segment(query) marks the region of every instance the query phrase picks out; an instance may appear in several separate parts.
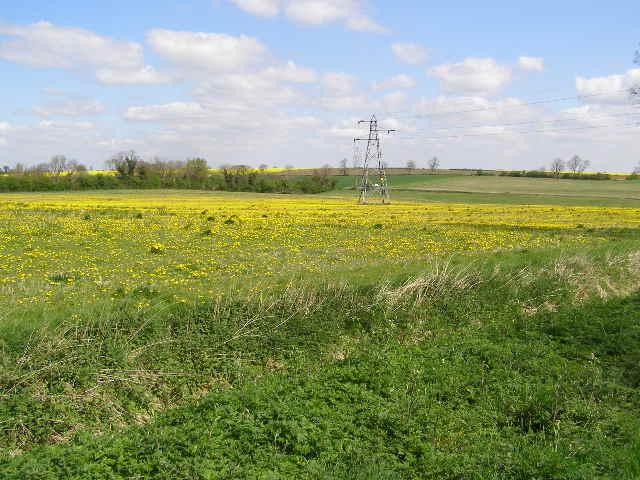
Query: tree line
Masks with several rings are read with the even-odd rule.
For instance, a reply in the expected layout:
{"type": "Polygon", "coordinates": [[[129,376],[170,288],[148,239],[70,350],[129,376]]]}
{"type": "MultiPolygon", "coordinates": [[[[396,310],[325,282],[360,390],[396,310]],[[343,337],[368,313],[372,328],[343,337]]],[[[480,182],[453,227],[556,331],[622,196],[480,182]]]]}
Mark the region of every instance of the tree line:
{"type": "MultiPolygon", "coordinates": [[[[546,178],[576,179],[589,180],[608,180],[612,178],[609,174],[600,172],[594,173],[584,173],[590,165],[590,160],[583,160],[579,155],[575,155],[566,161],[561,158],[557,158],[552,161],[548,171],[545,167],[541,167],[537,170],[524,171],[505,171],[500,173],[501,176],[546,178]]],[[[632,175],[626,178],[633,180],[637,178],[637,173],[640,172],[640,164],[633,171],[632,175]]]]}
{"type": "Polygon", "coordinates": [[[60,155],[53,157],[50,162],[27,168],[19,164],[13,168],[5,167],[0,176],[0,192],[123,189],[149,189],[160,188],[269,193],[319,193],[335,189],[335,180],[320,172],[304,177],[272,176],[243,165],[225,166],[220,171],[212,172],[204,158],[192,158],[182,161],[154,159],[150,161],[143,160],[135,151],[120,152],[108,161],[108,165],[115,173],[90,173],[84,165],[60,155]]]}

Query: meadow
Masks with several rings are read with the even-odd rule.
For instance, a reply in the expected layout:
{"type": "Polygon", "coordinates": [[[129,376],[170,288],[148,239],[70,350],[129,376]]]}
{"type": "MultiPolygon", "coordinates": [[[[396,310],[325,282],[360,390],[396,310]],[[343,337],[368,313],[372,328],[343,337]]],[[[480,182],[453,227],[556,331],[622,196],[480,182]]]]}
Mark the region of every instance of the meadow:
{"type": "Polygon", "coordinates": [[[477,193],[536,194],[550,196],[605,197],[612,197],[620,199],[640,200],[640,188],[637,181],[615,180],[602,181],[594,180],[546,179],[502,177],[496,176],[467,176],[453,175],[451,176],[431,176],[431,178],[412,181],[410,187],[477,193]]]}
{"type": "MultiPolygon", "coordinates": [[[[603,181],[545,178],[508,177],[492,175],[463,175],[444,172],[435,174],[392,175],[390,182],[395,192],[394,198],[407,201],[419,200],[432,202],[509,204],[585,206],[640,207],[640,182],[620,179],[603,181]]],[[[353,180],[348,177],[336,177],[339,187],[353,187],[353,180]]]]}
{"type": "MultiPolygon", "coordinates": [[[[637,321],[640,310],[640,206],[625,204],[630,182],[596,182],[587,193],[547,186],[548,179],[495,178],[510,185],[485,184],[485,189],[454,201],[424,199],[419,193],[399,192],[393,205],[356,205],[352,192],[342,190],[312,196],[168,190],[5,194],[0,198],[0,468],[2,478],[442,478],[446,479],[523,478],[640,478],[640,398],[640,328],[637,321]],[[524,205],[504,192],[522,184],[520,193],[541,199],[524,205]],[[482,203],[475,195],[500,192],[502,202],[482,203]],[[552,202],[563,195],[575,202],[552,202]]],[[[411,179],[407,188],[471,189],[479,177],[411,179]]]]}

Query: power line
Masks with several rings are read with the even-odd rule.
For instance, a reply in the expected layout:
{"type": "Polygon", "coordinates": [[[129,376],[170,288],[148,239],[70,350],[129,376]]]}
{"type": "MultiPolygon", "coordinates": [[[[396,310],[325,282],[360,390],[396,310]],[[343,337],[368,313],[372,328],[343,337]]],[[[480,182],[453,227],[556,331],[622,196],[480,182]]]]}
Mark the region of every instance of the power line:
{"type": "Polygon", "coordinates": [[[638,127],[640,124],[636,122],[633,123],[620,125],[598,125],[581,127],[556,130],[542,129],[544,130],[520,131],[490,132],[479,134],[463,134],[442,136],[424,137],[420,136],[414,137],[400,137],[403,139],[410,140],[410,139],[433,140],[447,139],[451,138],[474,137],[499,136],[500,135],[514,135],[512,134],[520,135],[540,133],[548,133],[550,134],[592,129],[596,129],[630,127],[638,127]]]}
{"type": "Polygon", "coordinates": [[[545,99],[526,102],[521,103],[517,105],[497,105],[461,110],[457,110],[442,112],[437,112],[425,114],[407,114],[407,116],[418,119],[423,119],[443,116],[494,110],[498,109],[503,110],[508,110],[526,107],[528,106],[564,102],[574,100],[579,100],[609,95],[617,93],[628,92],[628,89],[621,89],[619,90],[583,95],[545,99]]]}
{"type": "MultiPolygon", "coordinates": [[[[463,125],[444,127],[434,127],[433,131],[443,131],[473,128],[491,127],[514,126],[540,123],[541,124],[549,124],[558,123],[573,122],[582,118],[581,116],[574,115],[568,118],[563,118],[552,120],[531,120],[519,122],[485,124],[463,125]]],[[[637,115],[640,115],[640,109],[639,111],[614,114],[602,114],[592,115],[592,117],[599,118],[622,117],[629,117],[637,115]]],[[[415,134],[422,130],[414,132],[415,134]]]]}

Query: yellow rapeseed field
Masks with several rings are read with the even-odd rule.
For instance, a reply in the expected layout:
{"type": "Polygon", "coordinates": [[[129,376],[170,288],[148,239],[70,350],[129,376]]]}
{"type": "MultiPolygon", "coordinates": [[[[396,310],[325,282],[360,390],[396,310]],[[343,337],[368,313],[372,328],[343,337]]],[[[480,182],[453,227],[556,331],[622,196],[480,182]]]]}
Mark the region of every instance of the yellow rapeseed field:
{"type": "Polygon", "coordinates": [[[386,206],[358,206],[349,198],[189,192],[147,192],[13,194],[0,197],[0,294],[13,305],[55,302],[81,302],[129,293],[137,289],[169,292],[182,300],[218,294],[231,283],[245,286],[268,279],[313,273],[329,274],[342,266],[362,266],[383,262],[420,262],[436,256],[514,249],[528,249],[606,241],[598,235],[598,229],[606,227],[639,227],[640,210],[626,208],[399,203],[386,206]]]}

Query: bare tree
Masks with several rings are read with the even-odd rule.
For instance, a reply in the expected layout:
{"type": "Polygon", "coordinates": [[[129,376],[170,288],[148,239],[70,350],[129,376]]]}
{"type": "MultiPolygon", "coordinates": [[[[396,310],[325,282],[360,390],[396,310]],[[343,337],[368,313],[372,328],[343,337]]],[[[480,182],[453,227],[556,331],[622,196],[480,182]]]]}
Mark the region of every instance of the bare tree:
{"type": "Polygon", "coordinates": [[[342,170],[342,175],[345,176],[347,175],[348,162],[346,158],[345,158],[340,161],[340,167],[342,170]]]}
{"type": "Polygon", "coordinates": [[[67,158],[63,155],[56,155],[51,158],[49,165],[49,172],[54,175],[60,175],[67,171],[67,158]]]}
{"type": "Polygon", "coordinates": [[[134,176],[137,168],[141,162],[141,159],[134,150],[118,153],[107,162],[110,167],[117,171],[118,176],[121,178],[129,178],[134,176]]]}
{"type": "Polygon", "coordinates": [[[159,157],[154,157],[153,162],[146,164],[147,168],[149,172],[160,177],[163,180],[170,178],[173,175],[182,170],[185,170],[186,166],[185,162],[177,160],[164,160],[159,157]]]}
{"type": "Polygon", "coordinates": [[[406,163],[406,167],[410,172],[416,169],[416,162],[413,160],[408,160],[406,163]]]}
{"type": "Polygon", "coordinates": [[[577,173],[581,174],[584,173],[589,166],[590,165],[590,161],[588,160],[583,160],[579,166],[577,172],[577,173]]]}
{"type": "Polygon", "coordinates": [[[430,160],[429,161],[428,166],[431,171],[436,171],[440,166],[440,160],[436,157],[434,157],[430,160]]]}
{"type": "Polygon", "coordinates": [[[83,164],[74,159],[70,159],[67,163],[65,171],[69,173],[70,174],[75,174],[87,172],[87,167],[83,164]]]}
{"type": "Polygon", "coordinates": [[[566,164],[567,169],[571,171],[574,175],[579,173],[583,173],[591,162],[584,160],[580,157],[578,155],[574,155],[566,164]]]}
{"type": "Polygon", "coordinates": [[[51,167],[51,163],[48,163],[40,163],[29,167],[24,170],[25,175],[39,176],[46,175],[52,172],[51,167]]]}
{"type": "Polygon", "coordinates": [[[552,161],[551,166],[551,170],[553,174],[557,177],[559,177],[561,173],[565,170],[565,162],[561,158],[557,158],[552,161]]]}
{"type": "Polygon", "coordinates": [[[258,166],[260,172],[263,173],[268,169],[268,165],[263,163],[264,164],[260,164],[259,167],[258,166]]]}
{"type": "Polygon", "coordinates": [[[569,159],[566,166],[572,173],[576,174],[582,162],[582,159],[577,155],[575,155],[569,159]]]}

